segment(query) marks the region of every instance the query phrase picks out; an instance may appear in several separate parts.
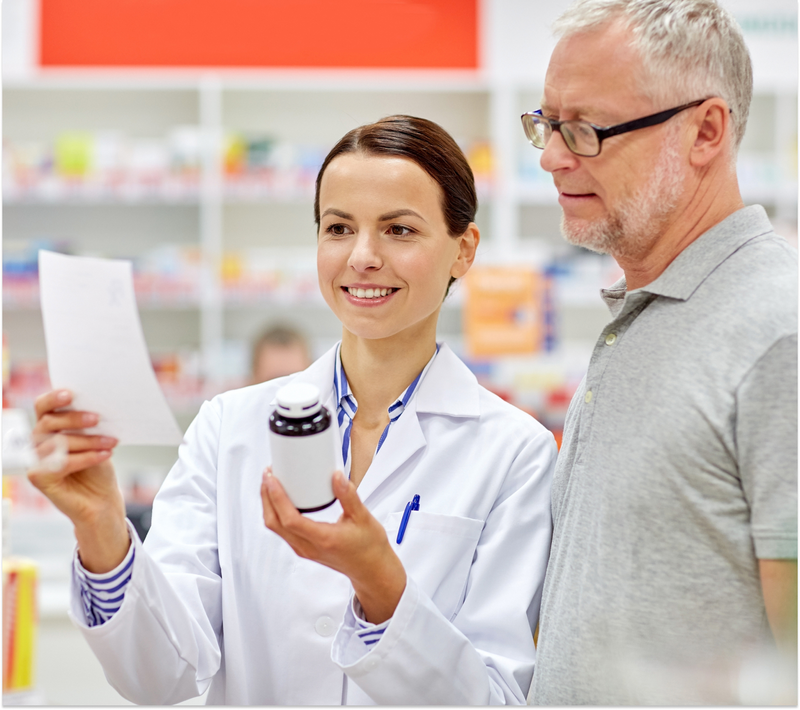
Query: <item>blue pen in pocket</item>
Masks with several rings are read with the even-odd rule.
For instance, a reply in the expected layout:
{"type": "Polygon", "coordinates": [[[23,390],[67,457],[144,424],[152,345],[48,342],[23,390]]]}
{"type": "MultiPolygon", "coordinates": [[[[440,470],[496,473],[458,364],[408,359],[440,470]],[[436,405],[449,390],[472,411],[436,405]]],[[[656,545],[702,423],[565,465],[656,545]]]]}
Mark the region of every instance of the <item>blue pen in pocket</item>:
{"type": "Polygon", "coordinates": [[[402,517],[396,541],[398,545],[402,542],[411,512],[419,510],[420,497],[417,493],[407,505],[402,517]]]}

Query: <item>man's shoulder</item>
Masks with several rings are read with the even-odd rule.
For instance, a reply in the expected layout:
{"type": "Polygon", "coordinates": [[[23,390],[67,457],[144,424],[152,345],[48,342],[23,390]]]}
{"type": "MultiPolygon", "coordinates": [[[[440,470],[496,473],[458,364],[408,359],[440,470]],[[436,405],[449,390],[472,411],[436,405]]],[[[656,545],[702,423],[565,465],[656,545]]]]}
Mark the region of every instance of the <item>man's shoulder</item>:
{"type": "Polygon", "coordinates": [[[741,255],[753,260],[753,264],[765,268],[775,269],[776,273],[792,277],[797,280],[798,250],[790,244],[787,239],[774,232],[770,231],[746,241],[734,255],[741,255]]]}
{"type": "Polygon", "coordinates": [[[745,241],[713,270],[686,303],[687,309],[681,315],[682,327],[702,336],[702,342],[712,351],[727,353],[729,357],[736,357],[743,365],[759,357],[776,342],[798,331],[798,252],[782,237],[769,231],[745,241]]]}
{"type": "Polygon", "coordinates": [[[795,317],[797,312],[798,264],[798,254],[796,249],[789,244],[787,240],[772,231],[747,241],[720,266],[720,276],[739,294],[739,298],[761,308],[775,308],[795,317]]]}

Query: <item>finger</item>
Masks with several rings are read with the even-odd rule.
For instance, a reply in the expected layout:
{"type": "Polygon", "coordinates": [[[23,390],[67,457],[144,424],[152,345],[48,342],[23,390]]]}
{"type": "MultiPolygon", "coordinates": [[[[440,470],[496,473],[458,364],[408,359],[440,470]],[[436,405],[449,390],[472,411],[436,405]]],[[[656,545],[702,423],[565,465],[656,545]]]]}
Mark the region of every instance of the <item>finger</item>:
{"type": "Polygon", "coordinates": [[[112,437],[97,435],[87,436],[89,435],[65,435],[67,446],[67,450],[71,453],[75,453],[87,451],[97,451],[113,449],[119,443],[117,439],[112,437]]]}
{"type": "Polygon", "coordinates": [[[101,463],[109,459],[113,453],[109,450],[104,450],[100,451],[88,451],[79,453],[71,454],[67,457],[67,461],[64,468],[67,473],[72,473],[85,470],[101,463]]]}
{"type": "Polygon", "coordinates": [[[277,478],[270,474],[265,476],[265,482],[267,495],[280,525],[285,527],[287,523],[291,523],[302,516],[294,505],[293,505],[280,482],[277,478]]]}
{"type": "Polygon", "coordinates": [[[55,471],[45,468],[41,468],[35,465],[28,473],[28,478],[36,487],[40,487],[37,483],[42,483],[67,476],[76,472],[90,468],[104,462],[110,458],[113,452],[106,450],[104,451],[91,451],[69,455],[66,462],[59,470],[55,471]]]}
{"type": "Polygon", "coordinates": [[[68,406],[72,400],[72,393],[68,390],[62,389],[60,390],[53,390],[37,397],[34,406],[37,419],[46,413],[61,407],[68,406]]]}
{"type": "MultiPolygon", "coordinates": [[[[271,469],[267,469],[262,478],[261,494],[265,526],[273,532],[280,536],[288,543],[295,553],[304,558],[309,558],[313,555],[308,542],[302,538],[292,533],[283,526],[270,498],[268,486],[268,479],[272,478],[271,469]]],[[[301,518],[303,517],[294,509],[295,513],[301,518]]]]}
{"type": "Polygon", "coordinates": [[[340,502],[342,506],[343,512],[346,516],[356,519],[360,519],[367,510],[357,493],[356,487],[352,482],[345,478],[341,471],[336,471],[333,475],[333,490],[336,497],[340,502]]]}
{"type": "Polygon", "coordinates": [[[298,541],[305,540],[315,545],[328,543],[327,530],[332,524],[312,521],[301,514],[289,498],[279,480],[273,476],[266,476],[266,482],[268,495],[281,527],[288,533],[294,536],[298,541]]]}
{"type": "Polygon", "coordinates": [[[78,430],[97,425],[99,421],[99,417],[96,413],[75,411],[64,411],[60,412],[50,412],[42,415],[33,430],[38,433],[49,433],[67,430],[78,430]]]}
{"type": "MultiPolygon", "coordinates": [[[[277,480],[272,476],[270,468],[267,468],[262,477],[262,484],[261,489],[265,523],[268,528],[279,534],[283,537],[287,537],[288,534],[283,525],[273,500],[270,494],[270,481],[275,481],[284,498],[288,498],[277,480]]],[[[294,513],[299,514],[290,501],[289,506],[294,513]]]]}
{"type": "Polygon", "coordinates": [[[271,469],[267,468],[262,477],[261,489],[260,489],[262,501],[263,515],[266,527],[276,532],[278,531],[277,528],[280,528],[280,524],[269,497],[267,486],[267,477],[271,475],[271,469]]]}

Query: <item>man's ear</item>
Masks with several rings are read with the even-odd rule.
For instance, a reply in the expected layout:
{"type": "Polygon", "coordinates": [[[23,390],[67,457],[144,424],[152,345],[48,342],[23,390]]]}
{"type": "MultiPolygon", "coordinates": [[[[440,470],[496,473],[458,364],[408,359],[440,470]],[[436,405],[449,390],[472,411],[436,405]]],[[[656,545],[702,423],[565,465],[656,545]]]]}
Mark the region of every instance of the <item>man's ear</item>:
{"type": "Polygon", "coordinates": [[[690,151],[690,162],[695,167],[703,167],[707,165],[718,155],[729,148],[733,139],[732,134],[733,127],[729,107],[723,99],[715,97],[705,102],[696,108],[691,123],[694,133],[694,141],[690,151]]]}
{"type": "Polygon", "coordinates": [[[470,223],[464,233],[459,237],[459,252],[451,268],[450,275],[456,278],[460,278],[466,274],[474,261],[478,245],[480,241],[480,233],[478,228],[475,223],[470,223]]]}

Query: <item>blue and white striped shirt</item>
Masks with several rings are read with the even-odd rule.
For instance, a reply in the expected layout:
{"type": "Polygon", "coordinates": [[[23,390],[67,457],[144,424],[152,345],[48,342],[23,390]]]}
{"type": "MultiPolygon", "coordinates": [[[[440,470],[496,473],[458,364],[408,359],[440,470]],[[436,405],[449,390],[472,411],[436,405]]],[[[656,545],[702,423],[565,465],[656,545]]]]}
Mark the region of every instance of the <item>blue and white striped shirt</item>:
{"type": "MultiPolygon", "coordinates": [[[[337,417],[342,443],[342,459],[344,463],[344,473],[349,479],[352,460],[350,455],[351,449],[350,440],[352,425],[358,406],[350,387],[341,360],[340,350],[341,344],[337,348],[334,375],[334,389],[337,405],[337,417]]],[[[387,408],[390,420],[381,435],[375,453],[380,450],[393,423],[398,420],[416,391],[420,382],[428,371],[439,351],[439,346],[437,342],[436,351],[423,369],[392,405],[387,408]]]]}
{"type": "Polygon", "coordinates": [[[87,621],[89,626],[101,625],[111,618],[122,605],[126,588],[131,579],[135,554],[135,546],[131,544],[127,554],[123,561],[113,570],[107,573],[97,574],[89,572],[83,567],[78,556],[75,556],[74,567],[75,573],[79,581],[81,598],[87,621]]]}
{"type": "MultiPolygon", "coordinates": [[[[74,568],[79,583],[87,624],[93,626],[101,625],[111,618],[122,605],[126,588],[131,579],[135,547],[132,543],[128,553],[116,570],[103,574],[94,574],[85,570],[81,564],[78,556],[75,557],[74,568]]],[[[346,475],[349,479],[351,465],[350,440],[352,425],[358,406],[347,380],[341,360],[339,344],[336,352],[333,383],[337,407],[337,417],[342,443],[342,455],[346,475]]],[[[379,440],[376,450],[376,455],[386,439],[391,426],[402,414],[440,350],[437,342],[436,352],[423,369],[401,395],[388,409],[390,419],[379,440]]],[[[363,619],[363,613],[356,601],[354,608],[359,629],[357,634],[367,646],[376,643],[388,624],[388,620],[379,625],[373,625],[363,619]]]]}

